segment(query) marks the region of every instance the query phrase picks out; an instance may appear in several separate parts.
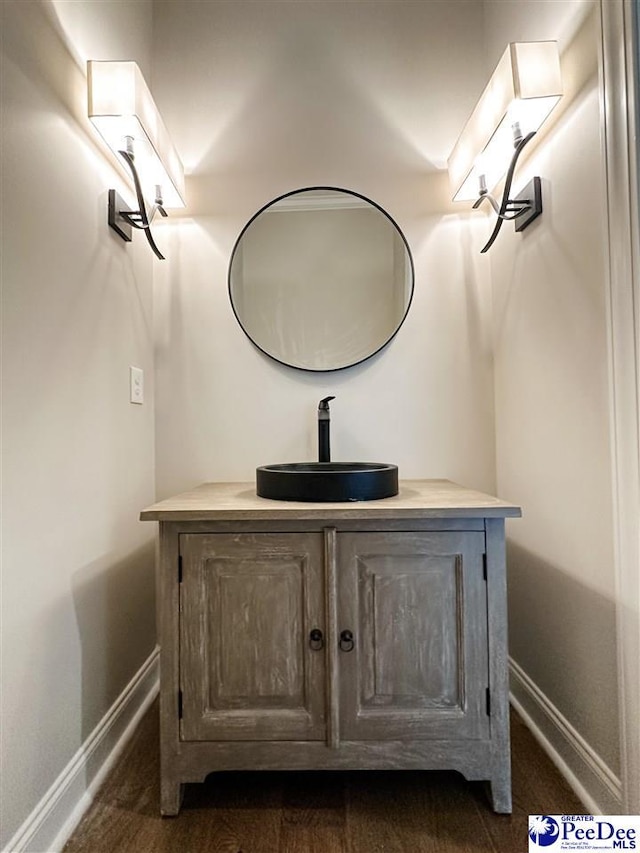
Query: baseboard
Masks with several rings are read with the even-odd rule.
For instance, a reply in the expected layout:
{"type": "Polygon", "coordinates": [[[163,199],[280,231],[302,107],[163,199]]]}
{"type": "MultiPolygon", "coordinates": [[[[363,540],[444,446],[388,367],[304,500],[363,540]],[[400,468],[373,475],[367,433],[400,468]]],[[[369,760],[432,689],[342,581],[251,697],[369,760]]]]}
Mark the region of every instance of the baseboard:
{"type": "Polygon", "coordinates": [[[97,790],[131,738],[141,718],[157,695],[159,676],[159,650],[157,646],[85,742],[79,749],[1,853],[59,853],[93,800],[97,790]]]}
{"type": "Polygon", "coordinates": [[[590,814],[616,814],[622,811],[622,793],[620,780],[514,660],[510,658],[511,703],[539,743],[590,814]]]}

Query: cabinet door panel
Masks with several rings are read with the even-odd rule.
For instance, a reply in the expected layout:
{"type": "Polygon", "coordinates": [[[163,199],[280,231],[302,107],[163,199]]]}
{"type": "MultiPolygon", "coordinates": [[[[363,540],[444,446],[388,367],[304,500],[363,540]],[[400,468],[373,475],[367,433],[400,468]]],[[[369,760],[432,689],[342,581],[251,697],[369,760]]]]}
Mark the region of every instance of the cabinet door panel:
{"type": "Polygon", "coordinates": [[[191,534],[182,536],[183,576],[181,587],[181,682],[183,693],[182,737],[186,740],[244,740],[321,739],[324,735],[324,652],[310,650],[308,638],[311,629],[324,626],[322,544],[321,535],[273,534],[191,534]]]}
{"type": "Polygon", "coordinates": [[[484,535],[480,533],[349,533],[339,537],[338,554],[339,576],[339,630],[352,630],[356,636],[354,650],[340,654],[341,709],[341,736],[346,739],[381,739],[486,737],[490,728],[485,706],[488,680],[486,617],[486,587],[483,576],[484,535]]]}
{"type": "Polygon", "coordinates": [[[428,573],[413,560],[397,560],[410,565],[390,565],[388,558],[372,558],[360,567],[361,616],[360,630],[364,647],[375,651],[367,660],[368,667],[363,673],[363,694],[368,704],[384,706],[393,703],[412,707],[455,707],[460,704],[459,653],[457,633],[457,614],[460,565],[447,558],[432,558],[428,573]]]}

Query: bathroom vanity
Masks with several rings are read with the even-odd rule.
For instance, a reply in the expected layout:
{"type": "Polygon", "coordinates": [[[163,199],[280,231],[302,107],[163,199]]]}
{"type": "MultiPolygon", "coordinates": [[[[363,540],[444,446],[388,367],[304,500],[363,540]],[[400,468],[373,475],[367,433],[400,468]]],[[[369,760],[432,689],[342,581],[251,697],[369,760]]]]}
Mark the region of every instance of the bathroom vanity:
{"type": "Polygon", "coordinates": [[[257,497],[253,483],[209,483],[143,510],[140,519],[159,521],[158,618],[161,654],[161,811],[165,816],[179,813],[183,783],[201,781],[212,771],[252,769],[454,769],[470,780],[488,780],[495,812],[511,812],[504,519],[520,515],[519,507],[444,480],[401,481],[399,495],[376,501],[319,504],[276,501],[257,497]]]}

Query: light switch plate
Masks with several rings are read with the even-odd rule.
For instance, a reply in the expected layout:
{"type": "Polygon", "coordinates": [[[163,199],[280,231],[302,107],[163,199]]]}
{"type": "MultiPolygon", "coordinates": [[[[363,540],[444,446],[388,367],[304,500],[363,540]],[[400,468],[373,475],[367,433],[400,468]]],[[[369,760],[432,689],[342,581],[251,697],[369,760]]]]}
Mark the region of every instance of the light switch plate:
{"type": "Polygon", "coordinates": [[[130,366],[130,402],[134,404],[144,404],[144,373],[141,368],[130,366]]]}

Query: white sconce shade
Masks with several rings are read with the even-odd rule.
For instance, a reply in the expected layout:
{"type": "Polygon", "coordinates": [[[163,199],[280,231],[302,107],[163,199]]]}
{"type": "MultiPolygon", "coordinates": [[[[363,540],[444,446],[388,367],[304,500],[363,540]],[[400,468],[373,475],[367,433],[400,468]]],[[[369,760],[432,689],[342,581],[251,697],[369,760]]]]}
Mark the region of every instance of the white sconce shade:
{"type": "Polygon", "coordinates": [[[88,116],[119,160],[118,152],[127,148],[126,137],[132,137],[135,163],[144,194],[151,198],[155,198],[157,186],[161,187],[161,194],[164,206],[170,208],[184,207],[184,169],[140,70],[134,61],[88,61],[88,116]]]}
{"type": "Polygon", "coordinates": [[[562,86],[557,41],[541,41],[535,42],[511,43],[506,49],[459,138],[448,160],[448,168],[454,201],[472,201],[478,198],[481,174],[485,176],[487,190],[493,189],[506,172],[514,152],[514,138],[513,125],[518,122],[523,137],[538,130],[559,100],[562,94],[562,86]]]}

